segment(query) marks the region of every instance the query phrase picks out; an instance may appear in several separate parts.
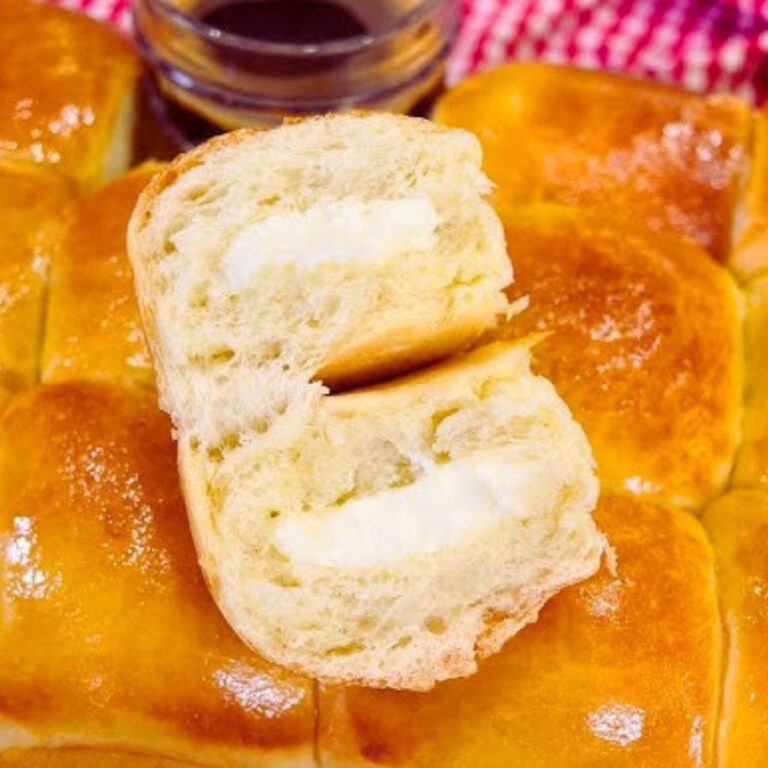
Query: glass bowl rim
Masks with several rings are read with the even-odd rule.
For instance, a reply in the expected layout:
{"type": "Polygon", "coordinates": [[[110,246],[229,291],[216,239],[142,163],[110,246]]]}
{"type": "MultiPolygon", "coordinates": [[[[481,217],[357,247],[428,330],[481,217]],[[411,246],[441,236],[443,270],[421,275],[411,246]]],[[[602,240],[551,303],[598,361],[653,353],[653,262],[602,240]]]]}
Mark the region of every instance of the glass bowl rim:
{"type": "MultiPolygon", "coordinates": [[[[222,45],[247,52],[307,58],[354,53],[395,35],[420,21],[447,0],[420,0],[416,6],[393,21],[391,25],[375,33],[366,33],[347,38],[321,43],[289,43],[260,40],[227,32],[204,22],[166,0],[142,0],[146,4],[167,17],[175,24],[214,44],[222,45]]],[[[134,18],[138,12],[136,9],[140,3],[134,6],[134,18]]]]}

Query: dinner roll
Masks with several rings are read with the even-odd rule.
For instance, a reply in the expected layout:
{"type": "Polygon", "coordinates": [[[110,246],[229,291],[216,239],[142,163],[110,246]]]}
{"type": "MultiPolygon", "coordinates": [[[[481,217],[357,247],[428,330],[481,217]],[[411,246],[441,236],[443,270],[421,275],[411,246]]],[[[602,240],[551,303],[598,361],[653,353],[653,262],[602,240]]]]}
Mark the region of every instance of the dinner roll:
{"type": "MultiPolygon", "coordinates": [[[[427,121],[381,114],[308,120],[271,131],[242,130],[214,139],[177,160],[158,176],[141,197],[129,233],[130,253],[136,273],[138,296],[153,336],[158,335],[172,354],[155,357],[161,379],[230,359],[234,346],[242,357],[246,346],[255,359],[270,356],[303,377],[306,372],[338,388],[375,379],[439,358],[474,340],[509,308],[501,290],[513,279],[500,223],[483,196],[491,187],[480,170],[479,142],[466,132],[448,130],[427,121]]],[[[198,408],[191,399],[176,402],[175,421],[198,408]]]]}
{"type": "Polygon", "coordinates": [[[76,199],[74,189],[64,177],[33,164],[11,159],[0,159],[0,412],[9,394],[31,385],[37,377],[39,353],[43,330],[45,294],[52,252],[76,199]]]}
{"type": "Polygon", "coordinates": [[[718,593],[725,624],[727,642],[718,745],[718,765],[722,768],[739,768],[762,765],[768,755],[768,679],[765,674],[768,663],[768,646],[765,641],[768,631],[768,560],[765,555],[765,540],[768,533],[768,494],[761,490],[737,490],[718,499],[706,513],[703,519],[714,545],[718,571],[718,593]]]}
{"type": "Polygon", "coordinates": [[[740,432],[742,382],[741,301],[733,280],[697,246],[675,235],[656,233],[594,211],[547,205],[526,207],[500,206],[510,253],[516,268],[516,283],[507,291],[510,298],[529,296],[529,307],[492,336],[517,337],[537,331],[550,334],[533,349],[533,370],[551,379],[589,436],[604,487],[638,493],[688,507],[698,507],[726,484],[740,432]]]}
{"type": "Polygon", "coordinates": [[[721,652],[721,642],[711,549],[699,524],[692,516],[628,496],[604,495],[594,516],[616,550],[615,572],[606,561],[598,574],[582,584],[565,590],[544,607],[539,620],[510,641],[500,653],[482,663],[475,677],[443,683],[428,693],[385,691],[354,687],[321,687],[319,695],[319,760],[325,767],[406,766],[410,768],[509,768],[581,768],[585,766],[690,768],[713,765],[721,652]]]}
{"type": "Polygon", "coordinates": [[[169,424],[148,393],[82,382],[36,387],[13,401],[0,426],[0,764],[21,768],[42,765],[70,768],[128,766],[202,765],[216,767],[312,766],[314,707],[312,683],[266,663],[240,643],[215,608],[198,569],[179,488],[169,424]]]}
{"type": "MultiPolygon", "coordinates": [[[[590,517],[597,495],[588,444],[548,381],[530,375],[525,345],[487,347],[447,365],[379,387],[323,399],[311,406],[289,400],[284,414],[255,427],[246,426],[215,447],[206,447],[182,428],[179,435],[179,455],[187,505],[201,560],[220,607],[240,636],[270,659],[325,679],[425,690],[437,680],[474,673],[477,659],[499,650],[504,641],[537,616],[540,606],[563,586],[580,580],[596,571],[604,544],[590,517]]],[[[240,402],[232,401],[229,412],[243,411],[240,402]]]]}
{"type": "Polygon", "coordinates": [[[754,112],[753,121],[753,133],[749,180],[735,217],[735,239],[733,249],[730,254],[729,265],[736,275],[745,281],[761,273],[768,272],[768,173],[768,109],[754,112]]]}
{"type": "Polygon", "coordinates": [[[440,98],[434,113],[438,121],[475,132],[483,143],[486,172],[498,186],[497,196],[515,204],[544,201],[597,208],[659,230],[669,230],[690,236],[722,262],[730,246],[735,204],[746,172],[751,123],[749,107],[738,98],[719,94],[708,98],[650,82],[605,73],[534,63],[516,63],[498,67],[466,80],[440,98]]]}
{"type": "Polygon", "coordinates": [[[137,58],[127,42],[109,26],[92,21],[82,14],[73,13],[42,3],[19,0],[0,0],[0,49],[3,53],[2,82],[0,89],[0,156],[10,155],[56,166],[63,173],[73,177],[83,189],[89,190],[127,168],[131,156],[134,83],[139,69],[137,58]]]}
{"type": "Polygon", "coordinates": [[[102,380],[132,384],[152,384],[154,378],[135,299],[132,270],[127,256],[125,240],[127,224],[139,194],[161,165],[148,163],[109,184],[80,206],[57,249],[51,273],[41,371],[44,381],[82,380],[102,380]]]}
{"type": "Polygon", "coordinates": [[[768,489],[768,275],[753,281],[746,289],[745,348],[746,375],[745,408],[743,423],[743,438],[737,458],[733,480],[736,486],[761,486],[768,489]]]}
{"type": "Polygon", "coordinates": [[[322,679],[425,690],[439,680],[474,673],[478,661],[533,619],[550,595],[596,571],[605,545],[590,516],[598,494],[588,442],[549,382],[529,372],[529,340],[492,345],[424,371],[356,391],[329,397],[326,379],[347,384],[459,349],[493,324],[508,305],[500,290],[512,277],[499,220],[480,195],[488,186],[479,171],[479,148],[470,136],[409,118],[380,115],[324,118],[261,133],[243,131],[205,145],[159,174],[141,197],[130,226],[129,245],[146,332],[155,359],[162,401],[175,422],[185,499],[203,570],[220,608],[242,638],[270,660],[322,679]]]}

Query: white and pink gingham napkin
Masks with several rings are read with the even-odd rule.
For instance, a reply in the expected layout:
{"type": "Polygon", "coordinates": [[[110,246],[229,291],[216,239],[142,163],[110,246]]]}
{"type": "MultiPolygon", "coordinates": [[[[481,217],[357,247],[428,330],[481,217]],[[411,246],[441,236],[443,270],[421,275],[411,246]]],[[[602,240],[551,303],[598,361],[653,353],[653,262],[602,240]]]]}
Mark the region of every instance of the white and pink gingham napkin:
{"type": "MultiPolygon", "coordinates": [[[[450,62],[449,79],[453,82],[477,70],[508,60],[537,60],[613,70],[678,84],[696,91],[733,91],[756,105],[768,100],[768,0],[464,0],[462,28],[450,62]]],[[[55,4],[82,11],[130,30],[130,0],[47,0],[55,4]]]]}

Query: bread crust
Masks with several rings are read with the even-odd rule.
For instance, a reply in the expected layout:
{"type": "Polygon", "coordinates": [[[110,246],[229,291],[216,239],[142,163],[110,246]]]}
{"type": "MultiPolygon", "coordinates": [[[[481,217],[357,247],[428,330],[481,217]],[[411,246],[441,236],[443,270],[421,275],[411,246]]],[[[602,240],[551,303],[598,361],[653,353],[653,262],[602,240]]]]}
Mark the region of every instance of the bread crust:
{"type": "Polygon", "coordinates": [[[0,5],[0,47],[3,51],[4,86],[0,95],[0,141],[4,154],[50,165],[75,180],[83,191],[92,192],[111,175],[126,170],[130,157],[133,93],[139,70],[138,58],[129,43],[116,31],[81,14],[27,0],[1,0],[0,5]]]}
{"type": "Polygon", "coordinates": [[[611,73],[532,62],[507,63],[467,79],[440,97],[433,115],[438,122],[476,132],[484,147],[485,170],[497,186],[497,198],[513,204],[544,202],[592,208],[633,225],[640,223],[655,231],[670,231],[693,239],[722,264],[729,255],[736,210],[747,175],[753,117],[747,104],[735,96],[720,93],[707,97],[651,81],[611,73]]]}
{"type": "Polygon", "coordinates": [[[172,763],[214,766],[312,766],[314,705],[312,682],[271,665],[245,648],[216,610],[199,571],[180,492],[168,419],[156,409],[154,393],[101,383],[69,382],[40,386],[17,398],[0,423],[0,582],[3,607],[0,622],[0,765],[26,766],[145,765],[172,763]]]}
{"type": "Polygon", "coordinates": [[[40,348],[43,337],[49,270],[60,238],[75,206],[79,200],[76,190],[69,180],[52,169],[16,158],[0,157],[0,389],[8,394],[28,388],[37,379],[40,348]]]}
{"type": "Polygon", "coordinates": [[[126,251],[125,230],[139,194],[147,183],[162,166],[150,161],[107,185],[77,208],[57,247],[51,270],[46,317],[46,328],[41,363],[41,379],[47,382],[74,380],[99,380],[153,386],[154,377],[136,302],[132,272],[126,251]]]}
{"type": "Polygon", "coordinates": [[[318,760],[330,768],[363,768],[367,766],[520,766],[539,768],[614,765],[623,768],[642,766],[688,766],[693,761],[712,764],[717,730],[722,643],[712,550],[700,523],[692,515],[643,499],[605,493],[594,515],[617,552],[613,569],[607,560],[591,579],[561,592],[545,606],[538,621],[509,641],[500,653],[481,663],[475,676],[445,683],[426,694],[403,691],[378,691],[356,686],[320,686],[318,760]],[[696,733],[693,758],[690,733],[696,733]]]}
{"type": "Polygon", "coordinates": [[[511,300],[528,295],[530,307],[489,336],[513,337],[543,329],[550,333],[533,351],[533,369],[551,379],[584,428],[593,446],[603,487],[650,497],[692,509],[700,508],[726,486],[741,433],[744,368],[742,331],[743,301],[734,279],[699,247],[670,233],[656,233],[602,213],[553,205],[498,207],[516,263],[517,283],[507,292],[511,300]]]}

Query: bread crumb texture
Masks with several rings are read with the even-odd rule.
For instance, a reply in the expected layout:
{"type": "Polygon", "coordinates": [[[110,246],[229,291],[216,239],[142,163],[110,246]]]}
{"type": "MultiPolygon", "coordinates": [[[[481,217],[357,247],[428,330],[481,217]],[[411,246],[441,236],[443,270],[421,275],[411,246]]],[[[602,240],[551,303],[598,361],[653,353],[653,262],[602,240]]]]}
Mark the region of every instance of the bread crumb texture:
{"type": "Polygon", "coordinates": [[[239,131],[214,140],[178,160],[156,177],[139,200],[128,234],[142,316],[157,371],[162,404],[174,420],[185,499],[201,563],[221,610],[246,643],[270,660],[321,679],[418,690],[475,671],[478,659],[499,650],[557,591],[596,572],[606,542],[591,518],[599,492],[588,440],[548,380],[530,373],[530,338],[469,348],[511,310],[502,290],[513,280],[501,223],[485,199],[491,186],[480,170],[480,147],[473,135],[412,118],[372,115],[319,118],[265,132],[239,131]]]}

